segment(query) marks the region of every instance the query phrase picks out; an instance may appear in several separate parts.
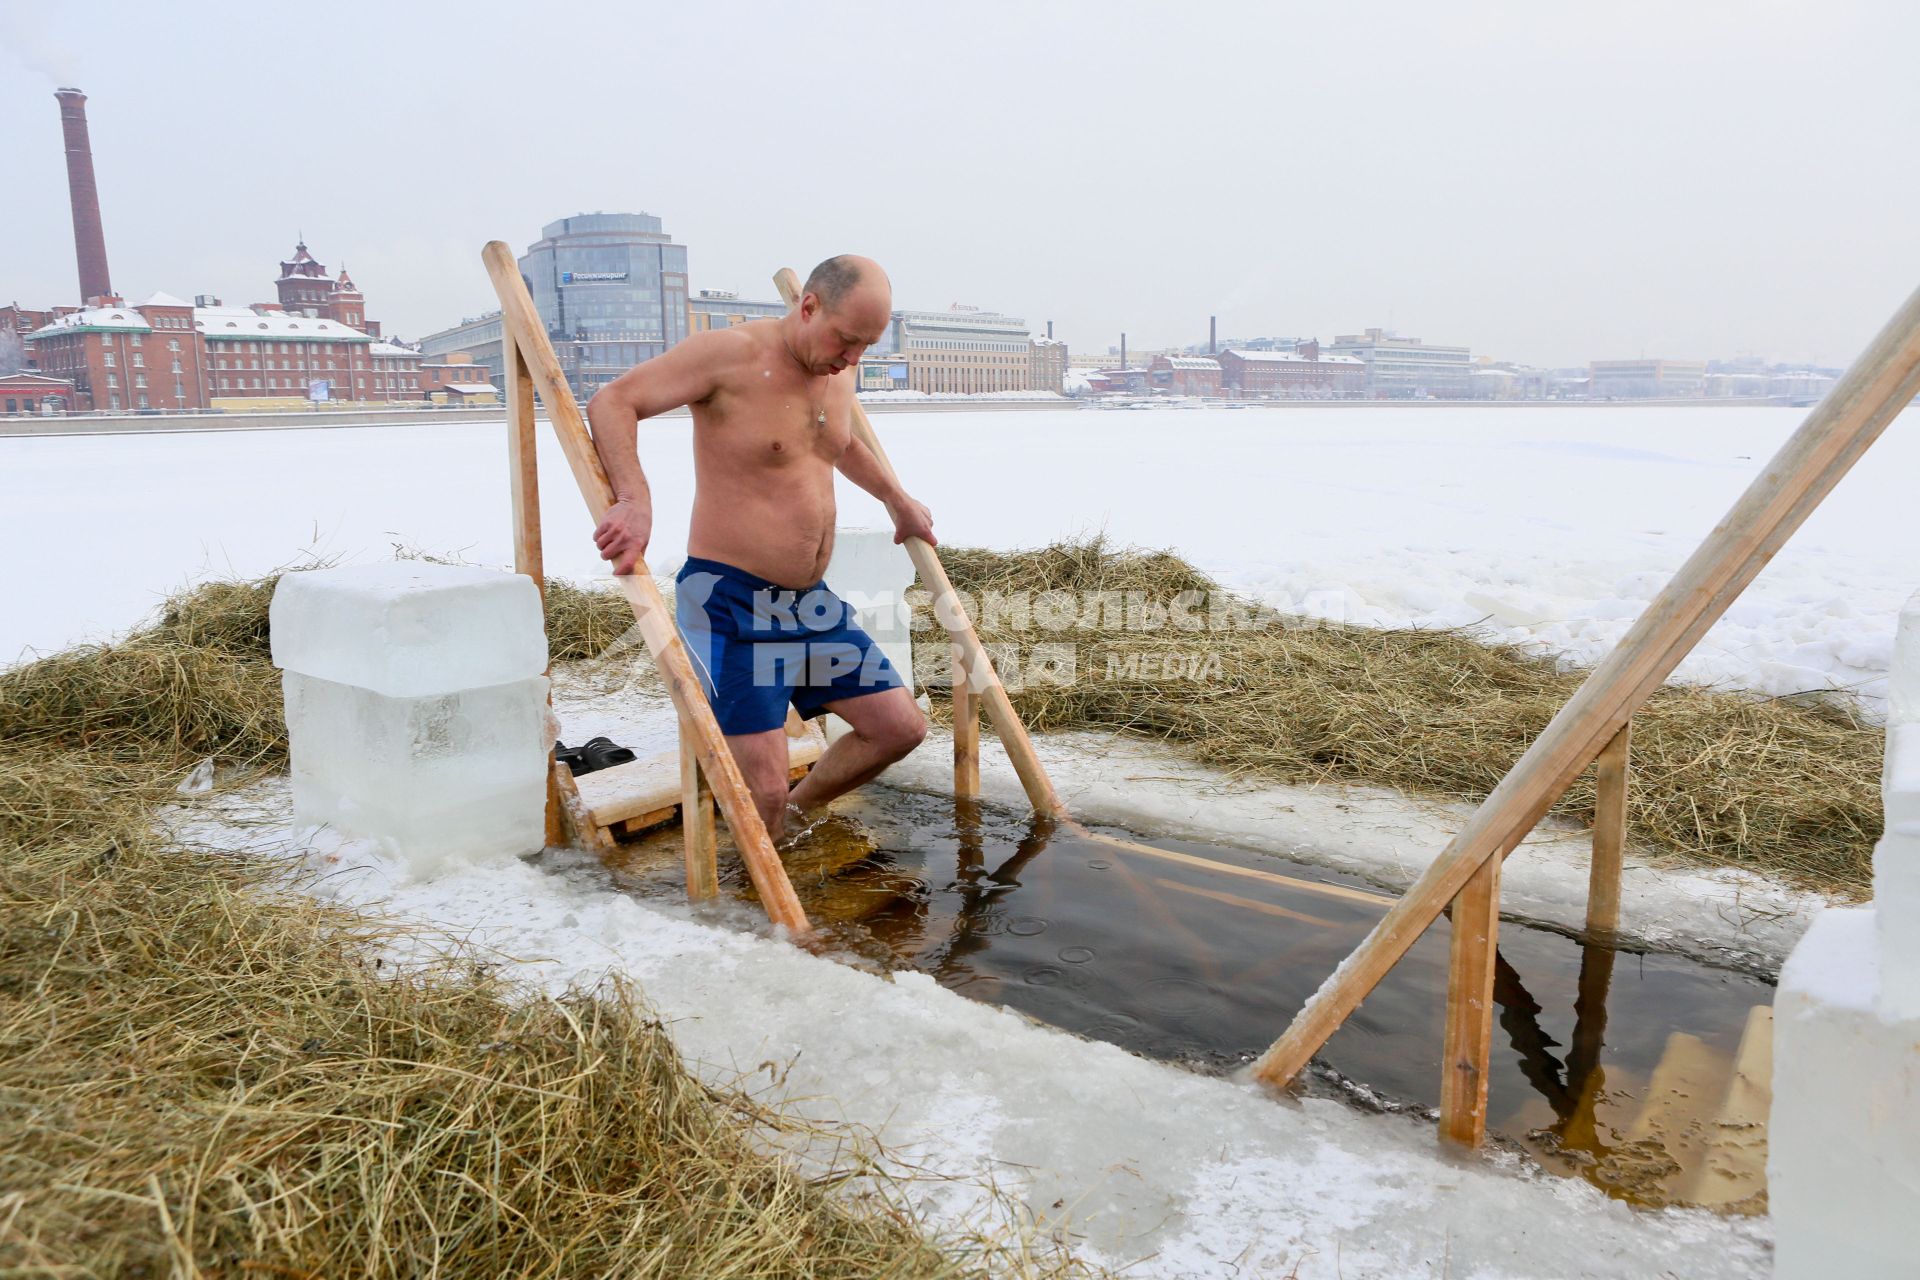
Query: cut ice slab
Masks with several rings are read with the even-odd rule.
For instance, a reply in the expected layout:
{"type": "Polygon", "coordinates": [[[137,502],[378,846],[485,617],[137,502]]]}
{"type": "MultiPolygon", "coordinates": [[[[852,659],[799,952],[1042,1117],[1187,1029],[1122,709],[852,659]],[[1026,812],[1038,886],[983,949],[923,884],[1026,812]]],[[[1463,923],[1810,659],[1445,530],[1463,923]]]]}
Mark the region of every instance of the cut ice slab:
{"type": "Polygon", "coordinates": [[[429,697],[395,698],[289,671],[283,674],[296,824],[304,828],[326,826],[345,836],[370,838],[382,852],[401,861],[412,879],[427,879],[453,861],[484,862],[536,851],[544,845],[547,763],[552,741],[545,676],[429,697]]]}
{"type": "Polygon", "coordinates": [[[474,566],[449,566],[417,561],[392,562],[285,573],[279,580],[270,608],[271,659],[282,669],[395,697],[416,697],[505,684],[545,673],[548,659],[538,587],[529,576],[474,566]]]}

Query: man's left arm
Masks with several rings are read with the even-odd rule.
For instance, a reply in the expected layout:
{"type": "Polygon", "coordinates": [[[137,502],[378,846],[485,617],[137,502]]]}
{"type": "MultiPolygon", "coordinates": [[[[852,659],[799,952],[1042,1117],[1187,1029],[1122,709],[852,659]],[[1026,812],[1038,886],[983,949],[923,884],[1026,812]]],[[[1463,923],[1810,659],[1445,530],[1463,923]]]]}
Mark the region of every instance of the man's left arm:
{"type": "Polygon", "coordinates": [[[927,507],[909,496],[856,434],[835,463],[841,473],[858,486],[882,502],[894,524],[896,544],[904,543],[909,537],[918,537],[932,545],[938,545],[932,530],[932,516],[927,507]]]}

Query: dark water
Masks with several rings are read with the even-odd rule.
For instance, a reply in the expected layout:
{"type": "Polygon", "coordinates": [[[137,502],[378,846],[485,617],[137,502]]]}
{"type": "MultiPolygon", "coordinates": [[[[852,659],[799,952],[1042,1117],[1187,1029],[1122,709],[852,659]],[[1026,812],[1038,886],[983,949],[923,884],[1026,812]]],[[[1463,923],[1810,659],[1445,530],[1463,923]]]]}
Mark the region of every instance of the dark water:
{"type": "MultiPolygon", "coordinates": [[[[881,788],[838,803],[843,817],[789,859],[789,872],[811,919],[841,947],[878,964],[923,970],[949,988],[1064,1029],[1203,1070],[1231,1071],[1264,1050],[1387,908],[1350,890],[1378,891],[1317,868],[1227,847],[1155,838],[1153,846],[1196,860],[1178,861],[1114,847],[1009,811],[881,788]]],[[[1652,1204],[1689,1199],[1674,1188],[1693,1160],[1631,1134],[1651,1078],[1680,1032],[1695,1091],[1704,1072],[1717,1099],[1753,1006],[1772,1004],[1772,987],[1752,977],[1675,956],[1616,951],[1539,928],[1502,922],[1495,996],[1498,1007],[1489,1085],[1489,1131],[1528,1147],[1550,1167],[1583,1174],[1619,1196],[1652,1204]]],[[[1376,1106],[1422,1110],[1437,1107],[1449,928],[1443,918],[1430,928],[1321,1052],[1312,1087],[1376,1106]]],[[[660,833],[635,848],[630,875],[650,892],[680,894],[677,833],[660,833]]],[[[751,894],[723,849],[734,895],[751,894]]]]}

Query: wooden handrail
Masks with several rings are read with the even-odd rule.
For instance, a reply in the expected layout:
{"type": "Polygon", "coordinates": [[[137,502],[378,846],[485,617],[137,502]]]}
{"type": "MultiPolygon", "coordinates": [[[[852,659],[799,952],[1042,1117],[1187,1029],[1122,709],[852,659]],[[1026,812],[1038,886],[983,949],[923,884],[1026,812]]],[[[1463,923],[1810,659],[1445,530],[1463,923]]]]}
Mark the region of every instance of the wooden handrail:
{"type": "MultiPolygon", "coordinates": [[[[922,581],[932,589],[935,614],[962,652],[975,681],[973,686],[992,723],[1036,813],[1049,818],[1064,818],[1067,813],[1002,683],[963,608],[934,548],[921,538],[907,538],[905,546],[922,581]]],[[[864,410],[856,399],[852,407],[852,435],[868,448],[889,478],[898,483],[897,475],[864,410]]],[[[773,278],[785,303],[791,308],[799,303],[801,282],[791,268],[782,268],[773,278]]]]}
{"type": "MultiPolygon", "coordinates": [[[[771,920],[802,936],[811,928],[708,703],[665,601],[642,559],[631,574],[616,577],[681,719],[682,732],[726,817],[749,874],[771,920]]],[[[520,350],[592,519],[598,522],[615,498],[585,423],[510,250],[503,241],[487,243],[482,256],[501,303],[504,332],[520,350]]]]}
{"type": "Polygon", "coordinates": [[[1504,858],[1616,735],[1900,411],[1920,389],[1920,291],[1914,292],[1553,720],[1411,889],[1311,998],[1284,1033],[1253,1066],[1254,1078],[1275,1086],[1288,1084],[1421,934],[1490,859],[1504,858]]]}

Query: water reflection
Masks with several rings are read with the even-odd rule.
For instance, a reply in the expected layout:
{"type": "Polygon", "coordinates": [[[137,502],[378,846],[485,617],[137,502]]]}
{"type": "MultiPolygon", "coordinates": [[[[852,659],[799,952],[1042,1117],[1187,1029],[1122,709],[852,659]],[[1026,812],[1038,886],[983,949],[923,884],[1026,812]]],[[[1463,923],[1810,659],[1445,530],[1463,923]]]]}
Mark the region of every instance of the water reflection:
{"type": "MultiPolygon", "coordinates": [[[[788,863],[797,891],[816,925],[873,963],[918,969],[966,995],[1141,1053],[1215,1071],[1232,1070],[1259,1053],[1381,916],[1385,900],[1323,870],[1225,847],[1181,841],[1115,845],[1071,827],[976,803],[871,788],[843,803],[846,825],[788,863]]],[[[1674,956],[1638,955],[1509,922],[1502,925],[1494,991],[1502,1034],[1489,1068],[1489,1129],[1530,1148],[1551,1167],[1585,1176],[1617,1195],[1654,1204],[1671,1201],[1688,1168],[1642,1106],[1650,1077],[1674,1064],[1672,1041],[1683,1041],[1691,1071],[1731,1069],[1751,1007],[1771,1003],[1771,990],[1762,981],[1674,956]]],[[[1428,929],[1319,1057],[1331,1079],[1360,1085],[1371,1096],[1422,1108],[1437,1105],[1447,960],[1447,923],[1428,929]]],[[[679,893],[673,837],[662,837],[653,886],[665,896],[679,893]]],[[[751,893],[733,858],[724,881],[743,898],[751,893]]]]}

